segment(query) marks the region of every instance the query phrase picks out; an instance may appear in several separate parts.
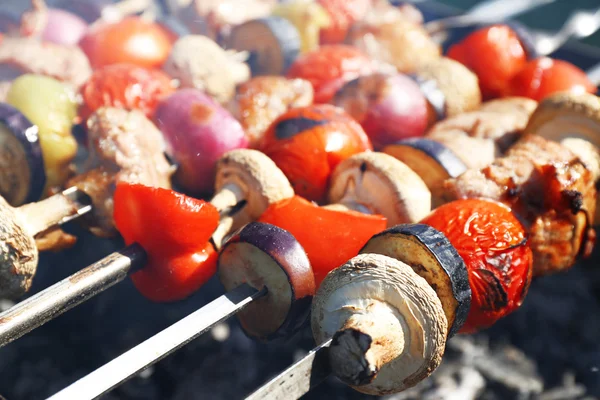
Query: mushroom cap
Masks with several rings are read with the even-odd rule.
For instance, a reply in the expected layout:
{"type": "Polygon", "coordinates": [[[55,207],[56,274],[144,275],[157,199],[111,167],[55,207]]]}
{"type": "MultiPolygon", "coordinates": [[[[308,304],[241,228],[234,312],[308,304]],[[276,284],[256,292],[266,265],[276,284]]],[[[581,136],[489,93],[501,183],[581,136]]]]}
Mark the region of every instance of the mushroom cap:
{"type": "Polygon", "coordinates": [[[0,298],[18,298],[27,292],[31,286],[32,280],[36,272],[38,261],[38,251],[33,237],[26,231],[24,222],[18,211],[13,208],[0,196],[0,298]]]}
{"type": "Polygon", "coordinates": [[[329,203],[339,203],[350,197],[354,202],[365,206],[374,213],[386,216],[389,227],[402,223],[410,223],[419,221],[431,211],[431,193],[422,179],[406,165],[397,159],[385,153],[373,152],[363,152],[348,158],[337,166],[330,179],[330,186],[328,195],[329,203]]]}
{"type": "Polygon", "coordinates": [[[259,340],[267,340],[288,335],[300,329],[308,319],[312,298],[316,289],[312,268],[304,249],[290,232],[270,224],[253,222],[245,226],[226,243],[219,255],[218,264],[218,276],[225,289],[229,291],[242,284],[246,283],[258,290],[266,287],[268,291],[266,295],[254,301],[237,314],[246,335],[259,340]]]}
{"type": "Polygon", "coordinates": [[[269,157],[259,151],[251,149],[234,149],[224,154],[217,162],[215,184],[216,193],[227,185],[235,185],[246,202],[244,207],[232,215],[233,220],[232,231],[246,224],[256,220],[271,204],[294,196],[294,191],[290,183],[284,174],[269,157]]]}
{"type": "Polygon", "coordinates": [[[179,80],[181,87],[194,88],[202,90],[219,102],[224,104],[234,96],[236,85],[249,78],[250,74],[249,68],[241,61],[236,59],[232,54],[228,53],[208,37],[200,35],[186,35],[176,41],[167,60],[163,66],[164,71],[174,78],[179,80]],[[240,72],[240,68],[245,68],[245,73],[240,72]]]}
{"type": "Polygon", "coordinates": [[[360,251],[361,254],[368,254],[372,253],[385,255],[394,258],[411,266],[416,273],[427,281],[436,293],[442,304],[448,323],[448,336],[450,337],[457,333],[467,319],[471,304],[471,291],[467,269],[463,260],[443,233],[425,224],[400,224],[373,236],[360,251]]]}
{"type": "Polygon", "coordinates": [[[473,110],[479,107],[481,103],[481,93],[477,76],[466,67],[460,63],[446,57],[442,57],[422,65],[416,73],[418,79],[427,81],[431,80],[435,82],[439,90],[444,94],[445,102],[445,113],[448,117],[473,110]]]}
{"type": "Polygon", "coordinates": [[[578,138],[588,140],[597,147],[600,147],[600,97],[587,93],[576,94],[569,92],[561,92],[550,96],[541,101],[531,117],[525,130],[525,134],[536,134],[550,140],[559,142],[566,138],[578,138]]]}
{"type": "MultiPolygon", "coordinates": [[[[352,387],[365,394],[381,395],[399,392],[413,386],[431,374],[440,364],[446,343],[447,323],[440,299],[428,283],[414,272],[412,268],[401,261],[380,254],[362,254],[353,258],[340,267],[330,272],[320,286],[314,299],[311,312],[311,325],[315,341],[320,344],[333,337],[345,324],[348,319],[357,315],[368,314],[370,308],[382,303],[388,306],[392,311],[389,321],[390,337],[404,335],[403,347],[397,357],[385,361],[376,376],[369,384],[352,387]]],[[[397,342],[389,341],[384,346],[394,346],[397,342]]],[[[373,321],[377,323],[386,321],[373,321]]]]}
{"type": "Polygon", "coordinates": [[[488,111],[506,113],[519,113],[524,114],[529,118],[536,109],[538,105],[537,101],[526,97],[516,96],[509,96],[502,98],[487,101],[481,104],[479,108],[480,111],[488,111]]]}

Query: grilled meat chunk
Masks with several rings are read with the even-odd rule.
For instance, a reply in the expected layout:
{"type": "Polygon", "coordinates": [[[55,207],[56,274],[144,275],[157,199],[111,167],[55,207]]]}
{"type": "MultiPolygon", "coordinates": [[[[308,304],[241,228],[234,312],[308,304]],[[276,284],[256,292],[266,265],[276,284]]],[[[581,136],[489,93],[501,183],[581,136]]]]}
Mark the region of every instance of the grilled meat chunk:
{"type": "Polygon", "coordinates": [[[592,225],[596,199],[596,190],[592,173],[575,154],[559,143],[553,142],[536,135],[526,135],[507,151],[505,156],[497,159],[487,167],[469,170],[457,178],[446,180],[445,185],[447,200],[482,197],[498,200],[512,207],[528,228],[531,247],[534,253],[534,274],[539,275],[555,272],[571,267],[578,257],[589,255],[593,246],[595,235],[592,225]]]}
{"type": "Polygon", "coordinates": [[[85,172],[69,181],[68,185],[74,185],[91,197],[94,205],[93,219],[90,223],[92,232],[99,236],[114,236],[117,232],[112,218],[113,212],[113,202],[112,198],[116,183],[121,182],[138,183],[154,187],[171,188],[170,178],[174,171],[164,154],[165,144],[161,132],[140,112],[114,108],[100,108],[87,121],[90,155],[85,166],[85,172]]]}

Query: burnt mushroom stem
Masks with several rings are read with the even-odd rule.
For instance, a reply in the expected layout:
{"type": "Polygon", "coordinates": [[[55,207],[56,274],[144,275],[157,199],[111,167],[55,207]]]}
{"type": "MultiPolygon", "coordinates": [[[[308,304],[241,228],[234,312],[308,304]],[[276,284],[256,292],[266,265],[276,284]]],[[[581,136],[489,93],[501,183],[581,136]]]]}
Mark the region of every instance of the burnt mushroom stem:
{"type": "Polygon", "coordinates": [[[315,340],[320,343],[332,338],[329,357],[333,374],[360,392],[373,395],[382,395],[401,391],[414,385],[431,374],[440,364],[445,347],[448,325],[440,299],[426,281],[417,275],[410,266],[398,260],[380,254],[361,254],[329,273],[321,285],[313,301],[311,323],[315,340]]]}
{"type": "Polygon", "coordinates": [[[89,206],[79,202],[84,200],[78,197],[80,193],[76,190],[68,190],[38,202],[28,204],[15,208],[10,205],[0,196],[0,298],[18,298],[29,290],[37,268],[38,260],[38,251],[35,236],[75,216],[82,214],[89,210],[89,206]]]}
{"type": "Polygon", "coordinates": [[[215,189],[216,193],[210,202],[222,213],[219,225],[212,236],[215,245],[219,250],[226,235],[248,223],[256,220],[271,204],[294,196],[293,188],[284,174],[268,156],[256,150],[246,149],[238,149],[227,152],[218,162],[216,168],[215,189]],[[244,200],[245,204],[238,211],[233,209],[244,200]],[[234,210],[227,214],[227,210],[234,210]]]}
{"type": "Polygon", "coordinates": [[[388,226],[393,226],[400,223],[407,223],[416,222],[426,216],[431,210],[431,193],[422,179],[412,170],[402,162],[387,154],[375,152],[365,152],[353,156],[345,160],[337,166],[331,178],[328,196],[330,205],[324,207],[332,209],[348,209],[368,214],[379,214],[385,216],[388,221],[388,226]]]}

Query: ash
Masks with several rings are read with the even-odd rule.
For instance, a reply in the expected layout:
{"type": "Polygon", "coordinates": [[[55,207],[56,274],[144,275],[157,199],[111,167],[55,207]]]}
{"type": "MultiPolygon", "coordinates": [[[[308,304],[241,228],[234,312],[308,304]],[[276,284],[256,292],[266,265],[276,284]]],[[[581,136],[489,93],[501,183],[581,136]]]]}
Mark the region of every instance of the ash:
{"type": "MultiPolygon", "coordinates": [[[[600,250],[593,257],[565,273],[534,280],[523,307],[487,331],[474,335],[458,335],[449,341],[443,363],[431,377],[410,390],[381,398],[387,400],[413,400],[526,399],[545,400],[594,399],[600,396],[600,250]]],[[[46,398],[222,294],[223,289],[215,278],[193,297],[174,304],[153,304],[139,295],[129,280],[123,282],[0,350],[0,394],[8,400],[36,400],[46,398]]],[[[209,332],[103,397],[107,399],[180,400],[197,399],[242,399],[309,351],[314,346],[309,327],[288,340],[265,344],[256,343],[246,337],[234,318],[209,332]]],[[[81,239],[73,249],[59,254],[43,254],[31,295],[121,247],[123,243],[102,241],[74,228],[81,239]]],[[[304,397],[310,399],[375,399],[349,389],[333,377],[304,397]]],[[[10,306],[10,302],[0,301],[0,308],[10,306]]]]}

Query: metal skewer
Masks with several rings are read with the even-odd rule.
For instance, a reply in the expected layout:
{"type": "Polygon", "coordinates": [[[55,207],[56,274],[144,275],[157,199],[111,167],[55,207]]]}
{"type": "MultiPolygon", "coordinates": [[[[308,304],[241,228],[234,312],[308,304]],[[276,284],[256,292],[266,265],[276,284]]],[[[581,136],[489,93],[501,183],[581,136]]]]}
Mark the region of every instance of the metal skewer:
{"type": "Polygon", "coordinates": [[[202,334],[215,324],[237,313],[254,300],[264,296],[267,292],[266,287],[259,291],[243,283],[242,285],[225,294],[121,355],[84,377],[49,398],[49,400],[65,400],[76,399],[83,400],[94,399],[107,392],[188,343],[202,334]]]}

